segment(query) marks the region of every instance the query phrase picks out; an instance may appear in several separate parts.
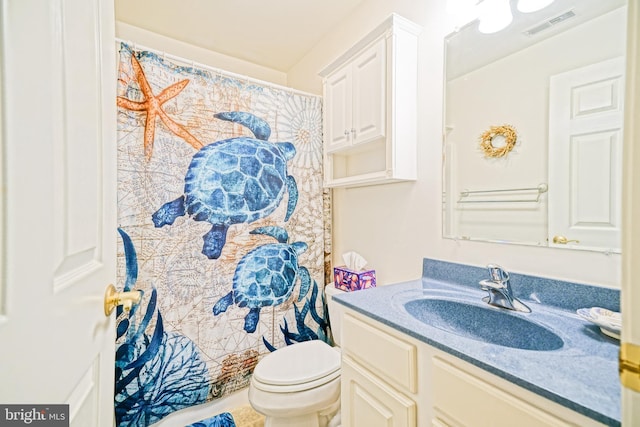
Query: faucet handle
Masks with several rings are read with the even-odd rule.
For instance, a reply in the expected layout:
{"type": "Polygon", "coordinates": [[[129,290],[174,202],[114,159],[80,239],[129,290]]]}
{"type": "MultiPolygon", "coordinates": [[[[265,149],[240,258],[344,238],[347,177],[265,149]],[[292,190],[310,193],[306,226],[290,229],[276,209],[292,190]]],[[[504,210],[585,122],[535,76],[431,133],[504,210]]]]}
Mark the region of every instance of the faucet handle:
{"type": "Polygon", "coordinates": [[[497,282],[505,282],[509,280],[509,274],[500,266],[496,264],[488,264],[487,267],[492,281],[497,282]]]}
{"type": "Polygon", "coordinates": [[[505,282],[502,281],[486,280],[487,279],[479,281],[479,284],[481,289],[486,291],[495,290],[503,290],[507,288],[507,286],[505,282]]]}

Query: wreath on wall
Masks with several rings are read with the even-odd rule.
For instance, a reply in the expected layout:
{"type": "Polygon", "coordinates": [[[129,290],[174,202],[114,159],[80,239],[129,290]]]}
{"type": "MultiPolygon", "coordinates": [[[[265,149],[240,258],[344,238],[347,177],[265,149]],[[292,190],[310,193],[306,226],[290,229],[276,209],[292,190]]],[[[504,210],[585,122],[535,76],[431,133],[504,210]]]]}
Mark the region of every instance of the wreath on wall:
{"type": "Polygon", "coordinates": [[[485,157],[497,158],[506,156],[511,151],[515,145],[517,140],[517,132],[513,126],[507,124],[500,126],[492,126],[480,135],[480,147],[484,153],[485,157]],[[504,140],[505,144],[500,146],[495,146],[493,142],[495,138],[501,136],[504,140]]]}

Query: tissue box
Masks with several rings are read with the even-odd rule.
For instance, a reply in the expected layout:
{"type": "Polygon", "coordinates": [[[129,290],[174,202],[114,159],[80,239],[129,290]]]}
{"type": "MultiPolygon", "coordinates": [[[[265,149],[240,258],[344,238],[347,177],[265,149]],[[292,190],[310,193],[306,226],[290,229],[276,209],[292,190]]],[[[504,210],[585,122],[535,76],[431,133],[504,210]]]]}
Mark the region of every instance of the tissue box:
{"type": "Polygon", "coordinates": [[[334,277],[335,287],[345,291],[352,291],[375,287],[376,283],[375,270],[355,271],[350,270],[344,266],[337,267],[334,267],[334,277]]]}

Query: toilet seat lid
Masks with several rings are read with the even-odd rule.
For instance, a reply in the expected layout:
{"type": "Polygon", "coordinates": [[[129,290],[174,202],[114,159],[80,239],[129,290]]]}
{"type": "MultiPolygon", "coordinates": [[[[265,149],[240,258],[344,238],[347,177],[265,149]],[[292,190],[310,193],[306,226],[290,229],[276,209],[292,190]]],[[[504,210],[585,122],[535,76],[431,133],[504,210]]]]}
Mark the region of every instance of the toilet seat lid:
{"type": "Polygon", "coordinates": [[[295,385],[308,383],[326,377],[335,378],[333,374],[340,370],[340,353],[329,345],[319,340],[311,340],[281,348],[267,355],[256,365],[253,375],[255,380],[263,384],[272,385],[295,385]]]}

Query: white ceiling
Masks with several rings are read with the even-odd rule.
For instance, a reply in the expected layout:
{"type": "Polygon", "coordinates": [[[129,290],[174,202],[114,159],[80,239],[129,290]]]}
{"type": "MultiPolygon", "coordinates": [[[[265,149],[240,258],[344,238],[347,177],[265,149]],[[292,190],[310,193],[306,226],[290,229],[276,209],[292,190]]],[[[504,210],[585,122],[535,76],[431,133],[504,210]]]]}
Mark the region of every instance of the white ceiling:
{"type": "Polygon", "coordinates": [[[115,0],[116,20],[190,44],[238,58],[279,71],[286,72],[299,61],[326,34],[365,0],[139,0],[115,0]]]}
{"type": "Polygon", "coordinates": [[[537,12],[524,14],[517,12],[515,0],[511,0],[511,7],[513,11],[514,20],[508,27],[496,33],[490,34],[482,34],[477,31],[477,21],[471,23],[459,31],[448,36],[446,40],[447,48],[447,78],[452,79],[473,70],[560,33],[627,4],[627,0],[556,0],[549,6],[537,12]],[[554,26],[548,28],[533,35],[528,35],[524,32],[547,22],[568,11],[573,11],[575,16],[554,26]]]}

